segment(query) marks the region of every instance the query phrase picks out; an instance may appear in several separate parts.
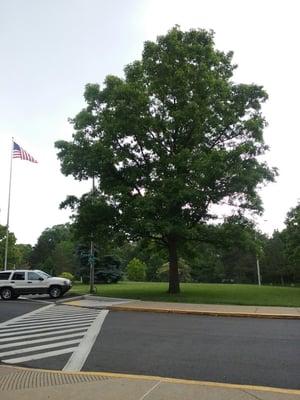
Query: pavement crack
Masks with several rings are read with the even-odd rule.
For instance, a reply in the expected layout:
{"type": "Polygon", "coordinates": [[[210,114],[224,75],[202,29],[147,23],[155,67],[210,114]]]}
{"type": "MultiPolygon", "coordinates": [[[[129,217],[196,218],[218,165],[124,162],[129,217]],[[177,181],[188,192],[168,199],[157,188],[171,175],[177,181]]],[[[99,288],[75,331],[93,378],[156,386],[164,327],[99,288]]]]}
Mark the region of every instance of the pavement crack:
{"type": "Polygon", "coordinates": [[[162,381],[158,381],[155,385],[146,392],[139,400],[143,400],[152,392],[162,383],[162,381]]]}
{"type": "Polygon", "coordinates": [[[257,396],[252,393],[248,392],[247,390],[240,390],[243,392],[247,394],[257,400],[264,400],[262,398],[257,396]]]}

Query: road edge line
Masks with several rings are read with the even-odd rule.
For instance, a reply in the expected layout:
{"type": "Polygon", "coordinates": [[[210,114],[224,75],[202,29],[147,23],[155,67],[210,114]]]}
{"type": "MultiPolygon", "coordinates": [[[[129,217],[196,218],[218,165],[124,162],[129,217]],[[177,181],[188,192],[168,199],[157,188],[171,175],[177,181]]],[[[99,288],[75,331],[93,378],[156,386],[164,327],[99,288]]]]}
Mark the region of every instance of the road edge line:
{"type": "Polygon", "coordinates": [[[99,334],[103,324],[106,317],[109,312],[108,310],[101,310],[98,315],[88,329],[84,336],[81,340],[79,345],[75,351],[74,351],[62,370],[64,372],[80,371],[89,355],[95,342],[95,341],[99,334]]]}

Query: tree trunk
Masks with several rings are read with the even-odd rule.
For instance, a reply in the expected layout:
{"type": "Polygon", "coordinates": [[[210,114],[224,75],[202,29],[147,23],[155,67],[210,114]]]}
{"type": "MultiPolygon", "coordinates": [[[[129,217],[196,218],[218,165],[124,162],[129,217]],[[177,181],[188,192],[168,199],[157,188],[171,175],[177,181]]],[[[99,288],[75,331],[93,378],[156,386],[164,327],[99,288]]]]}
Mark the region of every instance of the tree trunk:
{"type": "Polygon", "coordinates": [[[173,294],[180,293],[179,275],[178,266],[177,246],[177,242],[175,238],[169,238],[168,242],[169,258],[169,288],[168,293],[173,294]]]}

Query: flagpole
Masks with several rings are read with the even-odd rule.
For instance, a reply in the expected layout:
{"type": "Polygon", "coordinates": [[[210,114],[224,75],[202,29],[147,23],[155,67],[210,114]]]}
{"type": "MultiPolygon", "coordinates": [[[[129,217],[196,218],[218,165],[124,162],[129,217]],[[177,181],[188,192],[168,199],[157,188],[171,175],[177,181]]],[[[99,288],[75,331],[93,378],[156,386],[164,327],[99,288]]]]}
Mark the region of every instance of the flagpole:
{"type": "Polygon", "coordinates": [[[5,253],[4,266],[4,270],[8,269],[7,268],[8,249],[9,239],[9,226],[10,208],[11,188],[12,174],[12,170],[13,150],[13,144],[14,138],[12,138],[12,147],[11,152],[10,169],[9,185],[8,204],[7,217],[6,234],[6,238],[5,253]]]}

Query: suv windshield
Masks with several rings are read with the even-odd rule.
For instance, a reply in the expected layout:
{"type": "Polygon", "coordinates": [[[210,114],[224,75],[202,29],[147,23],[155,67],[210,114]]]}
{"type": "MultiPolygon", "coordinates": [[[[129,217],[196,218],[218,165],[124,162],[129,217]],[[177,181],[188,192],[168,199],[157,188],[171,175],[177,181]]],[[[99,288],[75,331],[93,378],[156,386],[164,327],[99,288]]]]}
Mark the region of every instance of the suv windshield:
{"type": "Polygon", "coordinates": [[[39,270],[35,271],[45,279],[50,278],[51,278],[51,275],[48,274],[42,271],[39,270]]]}

